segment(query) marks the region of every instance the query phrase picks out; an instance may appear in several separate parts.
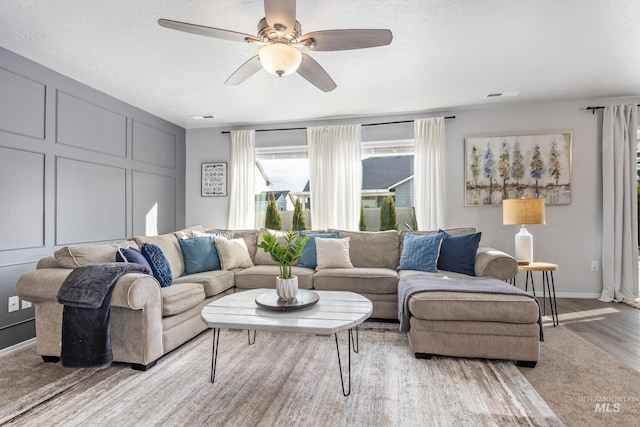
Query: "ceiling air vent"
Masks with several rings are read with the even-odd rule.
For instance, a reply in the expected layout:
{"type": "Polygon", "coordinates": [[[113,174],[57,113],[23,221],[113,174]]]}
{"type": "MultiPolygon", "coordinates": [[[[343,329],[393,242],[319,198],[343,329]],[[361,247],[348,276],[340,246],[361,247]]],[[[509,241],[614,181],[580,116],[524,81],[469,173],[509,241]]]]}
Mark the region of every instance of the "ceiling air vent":
{"type": "Polygon", "coordinates": [[[208,115],[191,116],[188,118],[195,120],[206,120],[215,119],[215,116],[210,114],[208,115]]]}
{"type": "Polygon", "coordinates": [[[521,92],[519,91],[511,91],[509,92],[500,92],[488,93],[483,97],[486,98],[492,98],[507,97],[511,97],[516,96],[521,92]]]}

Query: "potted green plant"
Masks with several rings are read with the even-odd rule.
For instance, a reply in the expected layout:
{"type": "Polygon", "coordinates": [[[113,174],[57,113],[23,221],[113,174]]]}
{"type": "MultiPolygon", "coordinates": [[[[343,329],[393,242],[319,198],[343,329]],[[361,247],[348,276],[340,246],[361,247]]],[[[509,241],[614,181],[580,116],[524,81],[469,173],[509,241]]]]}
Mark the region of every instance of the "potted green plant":
{"type": "Polygon", "coordinates": [[[285,232],[283,244],[274,234],[266,233],[262,235],[263,241],[256,246],[262,249],[269,254],[273,260],[277,262],[280,267],[280,274],[276,280],[276,291],[279,298],[289,300],[295,298],[298,292],[298,285],[297,276],[292,275],[292,265],[301,255],[304,247],[309,237],[305,236],[298,240],[298,233],[293,231],[285,232]]]}

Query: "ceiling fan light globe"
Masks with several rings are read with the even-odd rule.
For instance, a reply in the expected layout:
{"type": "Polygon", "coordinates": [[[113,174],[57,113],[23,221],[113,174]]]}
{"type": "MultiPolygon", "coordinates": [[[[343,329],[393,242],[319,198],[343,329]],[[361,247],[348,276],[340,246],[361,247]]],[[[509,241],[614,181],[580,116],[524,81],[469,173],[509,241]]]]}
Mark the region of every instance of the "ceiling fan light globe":
{"type": "Polygon", "coordinates": [[[263,47],[259,53],[259,58],[262,65],[265,70],[272,74],[280,76],[285,76],[296,72],[302,61],[302,56],[300,51],[294,47],[285,43],[280,42],[276,42],[263,47]]]}

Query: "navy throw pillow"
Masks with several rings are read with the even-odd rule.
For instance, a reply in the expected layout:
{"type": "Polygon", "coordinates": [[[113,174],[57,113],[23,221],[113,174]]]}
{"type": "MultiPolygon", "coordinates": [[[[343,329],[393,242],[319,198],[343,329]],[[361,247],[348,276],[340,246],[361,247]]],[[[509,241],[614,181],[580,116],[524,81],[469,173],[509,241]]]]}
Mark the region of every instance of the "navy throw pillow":
{"type": "Polygon", "coordinates": [[[221,266],[218,253],[214,243],[214,236],[206,236],[204,237],[199,237],[183,239],[178,239],[185,264],[185,274],[192,274],[207,271],[220,270],[221,266]]]}
{"type": "Polygon", "coordinates": [[[298,267],[305,267],[313,269],[317,268],[317,252],[315,240],[316,237],[325,238],[338,238],[338,232],[320,233],[309,233],[301,230],[300,234],[300,238],[306,236],[310,237],[309,238],[303,249],[299,262],[298,267]]]}
{"type": "Polygon", "coordinates": [[[440,230],[444,237],[437,265],[438,269],[453,272],[460,273],[468,275],[475,276],[475,260],[477,251],[481,237],[481,232],[456,236],[450,234],[440,230]]]}
{"type": "Polygon", "coordinates": [[[443,233],[439,233],[427,235],[418,235],[408,233],[404,235],[403,246],[398,270],[416,270],[430,272],[436,272],[441,245],[444,237],[443,233]]]}
{"type": "Polygon", "coordinates": [[[161,248],[156,245],[148,243],[144,243],[141,248],[141,252],[150,265],[153,276],[159,282],[161,287],[167,287],[172,285],[172,272],[169,263],[161,249],[161,248]]]}
{"type": "Polygon", "coordinates": [[[149,263],[141,253],[137,250],[133,248],[128,248],[120,247],[116,253],[116,262],[135,263],[146,267],[148,274],[152,274],[152,269],[149,263]]]}

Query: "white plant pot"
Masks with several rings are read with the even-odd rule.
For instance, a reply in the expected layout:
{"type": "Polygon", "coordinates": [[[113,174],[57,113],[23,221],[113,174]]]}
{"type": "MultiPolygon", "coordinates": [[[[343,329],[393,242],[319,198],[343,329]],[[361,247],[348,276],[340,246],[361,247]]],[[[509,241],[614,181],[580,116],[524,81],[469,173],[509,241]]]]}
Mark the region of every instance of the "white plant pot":
{"type": "Polygon", "coordinates": [[[297,275],[289,279],[282,279],[279,275],[276,279],[276,292],[279,298],[283,300],[290,300],[295,299],[298,293],[298,280],[297,275]]]}

